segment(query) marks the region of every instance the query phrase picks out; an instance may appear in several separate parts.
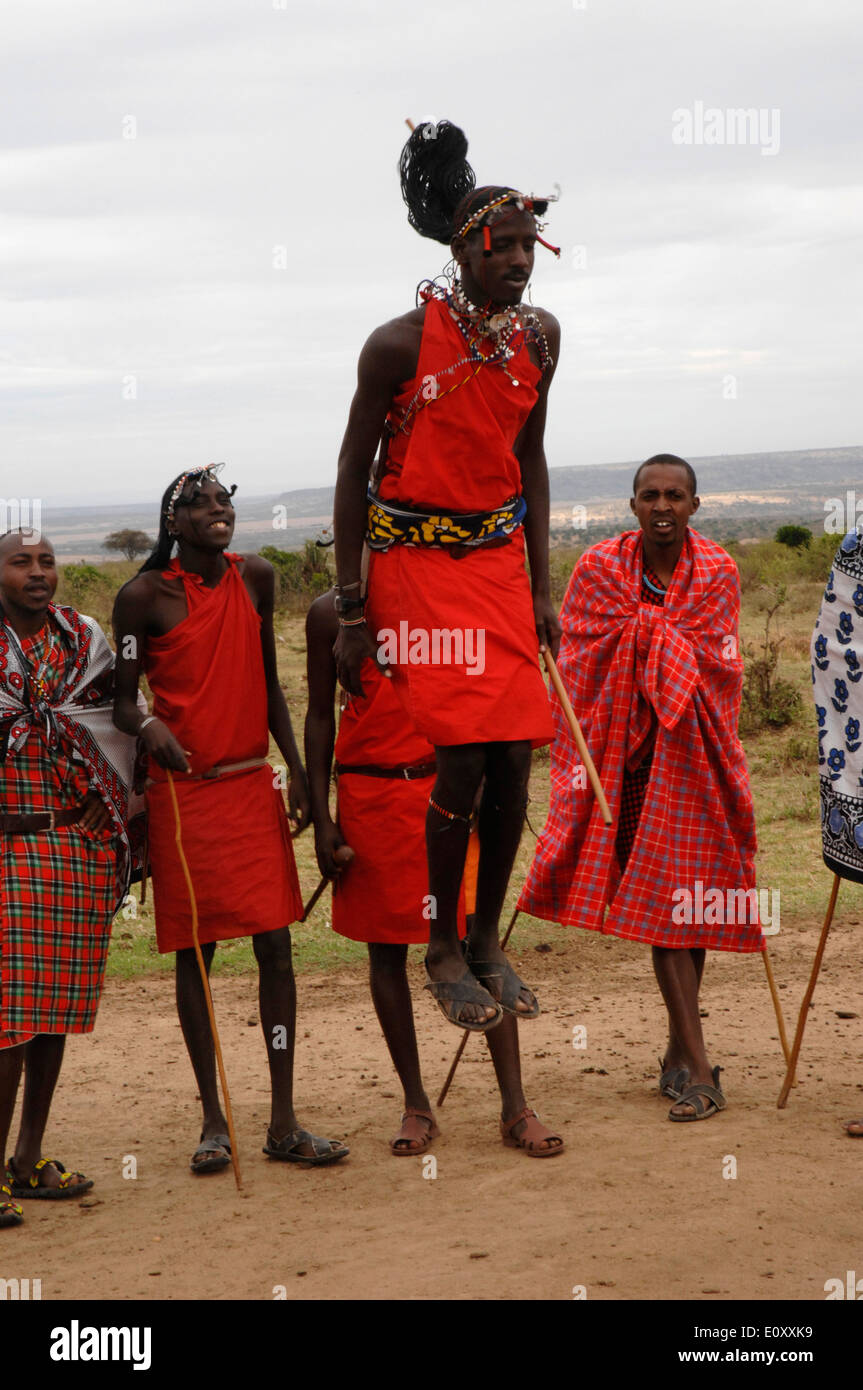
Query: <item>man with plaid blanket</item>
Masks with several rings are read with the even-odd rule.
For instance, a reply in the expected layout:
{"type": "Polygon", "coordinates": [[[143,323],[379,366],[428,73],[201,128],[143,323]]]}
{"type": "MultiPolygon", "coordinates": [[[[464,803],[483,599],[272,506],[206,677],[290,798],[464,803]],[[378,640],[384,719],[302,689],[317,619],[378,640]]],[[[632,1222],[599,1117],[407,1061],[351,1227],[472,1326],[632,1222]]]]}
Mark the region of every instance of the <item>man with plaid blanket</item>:
{"type": "Polygon", "coordinates": [[[131,856],[126,827],[135,742],[115,729],[112,722],[113,654],[97,623],[69,608],[52,605],[58,577],[52,545],[37,533],[17,531],[0,537],[0,1159],[4,1156],[22,1070],[27,1072],[17,1145],[0,1182],[0,1227],[20,1224],[23,1213],[17,1198],[55,1199],[80,1196],[94,1184],[41,1153],[42,1140],[62,1061],[66,1034],[92,1031],[100,996],[113,916],[127,889],[131,856]]]}
{"type": "Polygon", "coordinates": [[[617,823],[615,834],[604,827],[564,719],[555,707],[556,733],[551,756],[551,808],[518,907],[536,916],[650,944],[657,978],[668,1012],[669,1038],[659,1090],[674,1101],[668,1117],[679,1122],[705,1119],[725,1108],[718,1068],[710,1068],[702,1034],[698,998],[707,949],[751,952],[763,949],[754,879],[755,825],[745,757],[737,732],[743,669],[738,650],[739,582],[735,564],[722,548],[687,526],[700,504],[691,465],[673,455],[658,455],[642,464],[635,476],[631,506],[641,527],[590,547],[576,564],[563,604],[559,666],[617,823]]]}

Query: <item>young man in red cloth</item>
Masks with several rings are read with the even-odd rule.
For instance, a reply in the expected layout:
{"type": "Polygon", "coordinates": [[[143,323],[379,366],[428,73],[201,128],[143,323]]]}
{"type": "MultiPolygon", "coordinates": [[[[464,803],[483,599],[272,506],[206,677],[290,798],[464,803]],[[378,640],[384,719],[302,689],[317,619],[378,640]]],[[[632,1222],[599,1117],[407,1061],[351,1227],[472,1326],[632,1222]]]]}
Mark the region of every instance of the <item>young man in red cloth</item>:
{"type": "Polygon", "coordinates": [[[316,1137],[299,1127],[292,1101],[296,1003],[289,924],[302,916],[302,905],[285,808],[267,760],[270,731],[285,759],[290,778],[289,804],[299,829],[308,824],[308,789],[277,672],[273,626],[274,579],[272,567],[258,556],[228,553],[235,517],[230,492],[217,480],[218,467],[196,467],[179,476],[164,494],[157,547],[139,573],[118,595],[113,617],[118,656],[115,720],[119,728],[140,736],[149,756],[149,847],[159,951],[176,951],[177,1008],[204,1109],[201,1142],[190,1163],[194,1173],[213,1172],[230,1164],[230,1144],[218,1094],[213,1043],[191,933],[190,901],[178,856],[167,772],[173,773],[182,824],[182,838],[198,905],[200,942],[208,969],[218,940],[251,935],[260,977],[260,1009],[272,1083],[272,1112],[265,1151],[271,1158],[317,1164],[334,1162],[349,1152],[343,1144],[316,1137]],[[154,697],[153,714],[143,718],[134,703],[140,675],[145,673],[154,697]]]}
{"type": "Polygon", "coordinates": [[[117,732],[111,720],[114,658],[104,634],[94,620],[51,602],[59,580],[51,542],[37,533],[17,531],[0,538],[0,1159],[6,1162],[0,1181],[0,1227],[21,1224],[21,1199],[55,1200],[78,1197],[94,1186],[92,1181],[42,1153],[42,1141],[63,1059],[66,1034],[92,1031],[101,992],[113,917],[124,896],[129,881],[130,848],[126,829],[135,750],[135,741],[117,732]],[[20,1126],[13,1155],[6,1160],[6,1146],[22,1074],[25,1079],[20,1126]]]}
{"type": "MultiPolygon", "coordinates": [[[[318,862],[322,873],[333,880],[332,928],[346,937],[368,943],[372,999],[405,1095],[401,1126],[389,1145],[395,1157],[422,1154],[439,1132],[422,1079],[406,968],[408,944],[428,941],[430,920],[425,855],[425,821],[436,770],[434,748],[413,728],[393,687],[370,658],[362,667],[363,697],[345,696],[336,737],[334,703],[337,685],[333,646],[339,629],[332,592],[314,602],[306,619],[309,707],[306,723],[306,753],[318,862]],[[332,819],[329,803],[329,784],[334,751],[338,790],[337,822],[332,819]]],[[[487,1037],[502,1100],[501,1129],[505,1142],[539,1158],[562,1152],[564,1141],[545,1126],[527,1105],[522,1087],[516,1018],[510,1014],[487,1037]]],[[[467,872],[464,892],[457,907],[460,936],[473,910],[467,872]]]]}
{"type": "Polygon", "coordinates": [[[374,654],[389,662],[394,686],[418,732],[436,749],[436,777],[427,812],[428,891],[435,905],[426,960],[428,987],[450,1023],[483,1031],[498,1024],[504,1011],[526,1019],[540,1012],[535,997],[514,973],[498,943],[498,922],[523,825],[531,748],[549,742],[553,726],[538,657],[541,642],[555,648],[559,631],[548,588],[548,479],[543,444],[547,397],[559,346],[559,325],[548,312],[521,303],[533,267],[538,215],[548,204],[506,187],[475,188],[463,133],[447,122],[415,130],[402,153],[402,186],[414,228],[450,246],[460,273],[450,292],[431,286],[421,292],[422,306],[376,329],[361,351],[356,392],[340,457],[334,510],[341,629],[334,649],[339,679],[350,695],[362,693],[361,662],[374,654]],[[457,908],[474,798],[483,779],[476,915],[464,954],[457,939],[457,908]],[[371,551],[367,600],[361,595],[361,558],[365,538],[371,551]],[[381,440],[374,495],[366,496],[372,464],[381,440]]]}
{"type": "Polygon", "coordinates": [[[747,952],[763,950],[754,877],[755,823],[745,757],[737,732],[743,674],[738,648],[739,580],[735,563],[724,550],[687,525],[700,505],[693,468],[675,455],[657,455],[640,466],[635,477],[631,505],[640,527],[589,548],[576,564],[561,611],[560,669],[617,822],[616,837],[604,828],[568,729],[556,712],[551,773],[551,810],[518,905],[533,915],[651,944],[656,975],[668,1011],[669,1037],[660,1089],[675,1102],[668,1115],[675,1122],[705,1119],[725,1108],[718,1067],[710,1069],[702,1033],[698,998],[707,949],[747,952]]]}

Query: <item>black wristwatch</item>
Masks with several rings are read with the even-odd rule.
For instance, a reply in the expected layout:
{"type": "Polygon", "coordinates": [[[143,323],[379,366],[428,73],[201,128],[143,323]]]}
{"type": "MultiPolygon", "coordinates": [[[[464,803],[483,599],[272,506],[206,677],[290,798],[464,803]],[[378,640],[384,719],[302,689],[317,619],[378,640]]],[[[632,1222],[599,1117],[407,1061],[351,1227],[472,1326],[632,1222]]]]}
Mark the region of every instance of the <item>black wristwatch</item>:
{"type": "Polygon", "coordinates": [[[341,616],[346,616],[364,610],[366,599],[362,597],[349,598],[340,593],[336,593],[334,601],[335,610],[341,616]]]}

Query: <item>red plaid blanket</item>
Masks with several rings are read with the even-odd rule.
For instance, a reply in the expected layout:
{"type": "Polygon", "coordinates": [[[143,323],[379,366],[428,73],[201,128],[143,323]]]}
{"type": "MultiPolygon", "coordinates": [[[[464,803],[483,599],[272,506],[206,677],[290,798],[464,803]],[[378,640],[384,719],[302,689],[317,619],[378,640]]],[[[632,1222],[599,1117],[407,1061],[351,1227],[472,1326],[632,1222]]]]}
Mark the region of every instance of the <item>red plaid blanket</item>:
{"type": "Polygon", "coordinates": [[[518,906],[533,915],[663,947],[755,951],[764,947],[754,896],[755,825],[745,757],[737,732],[743,668],[738,652],[739,583],[735,564],[723,549],[690,530],[662,608],[640,601],[643,552],[640,531],[628,532],[590,548],[575,566],[560,615],[564,632],[559,659],[560,670],[615,817],[614,827],[604,827],[564,718],[555,700],[555,738],[551,751],[551,808],[518,906]],[[616,861],[615,840],[625,763],[636,766],[656,715],[656,733],[650,775],[635,839],[624,872],[616,861]]]}

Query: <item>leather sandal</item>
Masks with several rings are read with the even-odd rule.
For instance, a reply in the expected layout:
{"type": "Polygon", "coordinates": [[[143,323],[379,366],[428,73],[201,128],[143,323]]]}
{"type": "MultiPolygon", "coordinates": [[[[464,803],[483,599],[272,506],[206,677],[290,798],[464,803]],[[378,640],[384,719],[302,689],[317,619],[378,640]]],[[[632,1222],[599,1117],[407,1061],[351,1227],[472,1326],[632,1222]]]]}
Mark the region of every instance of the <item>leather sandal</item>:
{"type": "Polygon", "coordinates": [[[420,1154],[430,1147],[431,1141],[440,1135],[440,1131],[430,1110],[424,1110],[417,1107],[407,1106],[402,1116],[402,1130],[409,1117],[415,1117],[427,1121],[427,1127],[424,1134],[420,1137],[413,1137],[404,1134],[400,1131],[390,1142],[390,1149],[394,1156],[415,1156],[420,1154]]]}
{"type": "Polygon", "coordinates": [[[503,1015],[502,1006],[477,981],[467,968],[458,982],[434,981],[429,977],[424,988],[430,992],[447,1021],[460,1028],[472,1031],[487,1032],[501,1022],[503,1015]],[[494,1007],[495,1016],[480,1022],[462,1020],[457,1009],[459,1004],[473,1004],[483,1008],[494,1007]]]}
{"type": "Polygon", "coordinates": [[[83,1174],[66,1170],[65,1165],[59,1160],[42,1157],[35,1165],[29,1178],[25,1180],[19,1179],[14,1168],[14,1160],[10,1158],[7,1162],[7,1180],[13,1196],[19,1199],[58,1200],[66,1200],[84,1195],[94,1186],[93,1180],[87,1179],[83,1174]],[[52,1167],[60,1173],[59,1185],[54,1187],[45,1185],[40,1181],[40,1174],[46,1167],[52,1167]]]}
{"type": "Polygon", "coordinates": [[[564,1140],[541,1123],[537,1114],[531,1107],[526,1107],[510,1121],[505,1121],[502,1117],[500,1124],[504,1146],[524,1149],[530,1157],[542,1158],[554,1156],[563,1152],[565,1145],[564,1140]],[[526,1123],[522,1134],[516,1138],[512,1132],[516,1125],[523,1119],[526,1123]],[[547,1140],[557,1140],[555,1147],[541,1147],[547,1140]]]}
{"type": "Polygon", "coordinates": [[[190,1161],[190,1170],[197,1174],[204,1174],[219,1171],[231,1165],[231,1148],[229,1136],[224,1134],[217,1135],[205,1140],[202,1134],[199,1145],[190,1161]]]}
{"type": "Polygon", "coordinates": [[[675,1114],[673,1108],[669,1112],[669,1119],[675,1122],[689,1122],[707,1119],[727,1107],[727,1101],[719,1086],[719,1074],[722,1068],[718,1066],[713,1069],[714,1084],[696,1083],[690,1086],[680,1095],[677,1104],[685,1103],[691,1105],[695,1113],[687,1115],[675,1114]]]}
{"type": "Polygon", "coordinates": [[[675,1067],[665,1070],[665,1059],[658,1059],[661,1073],[659,1085],[660,1095],[675,1101],[679,1100],[683,1092],[687,1087],[690,1077],[688,1069],[675,1067]]]}
{"type": "Polygon", "coordinates": [[[465,947],[465,958],[475,979],[487,988],[490,981],[500,981],[500,999],[490,996],[505,1012],[524,1020],[536,1018],[540,1013],[540,1006],[534,994],[520,979],[508,960],[498,961],[483,961],[473,958],[468,947],[465,947]],[[517,1004],[522,990],[526,991],[532,1001],[527,1010],[518,1009],[517,1004]]]}
{"type": "MultiPolygon", "coordinates": [[[[21,1206],[11,1200],[0,1200],[0,1228],[19,1225],[23,1223],[23,1210],[21,1206]]],[[[10,1186],[6,1183],[0,1183],[0,1199],[5,1198],[11,1199],[12,1195],[10,1186]]]]}
{"type": "Polygon", "coordinates": [[[351,1150],[345,1144],[316,1136],[300,1127],[276,1142],[271,1130],[267,1130],[267,1143],[262,1151],[270,1158],[293,1163],[302,1163],[312,1166],[322,1166],[333,1163],[347,1156],[351,1150]],[[303,1144],[311,1146],[312,1154],[297,1152],[303,1144]]]}

